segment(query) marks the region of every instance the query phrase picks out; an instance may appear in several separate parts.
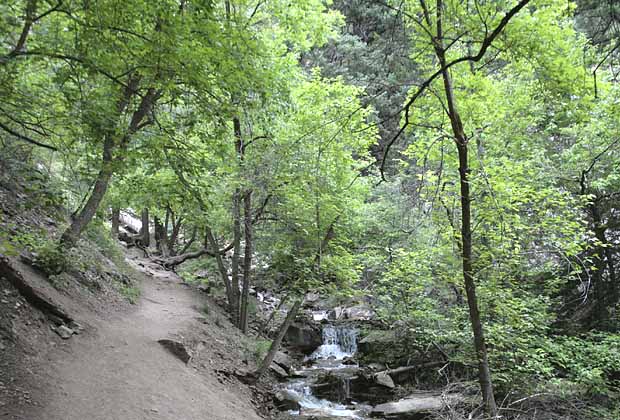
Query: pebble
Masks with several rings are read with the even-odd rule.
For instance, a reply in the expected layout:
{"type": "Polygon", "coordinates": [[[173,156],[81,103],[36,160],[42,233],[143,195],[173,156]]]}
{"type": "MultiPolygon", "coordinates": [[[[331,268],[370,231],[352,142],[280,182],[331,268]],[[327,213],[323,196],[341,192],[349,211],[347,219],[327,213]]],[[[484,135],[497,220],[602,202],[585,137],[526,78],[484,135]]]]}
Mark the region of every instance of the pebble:
{"type": "Polygon", "coordinates": [[[61,325],[55,329],[55,332],[63,339],[69,339],[74,333],[74,331],[67,327],[63,325],[61,325]]]}

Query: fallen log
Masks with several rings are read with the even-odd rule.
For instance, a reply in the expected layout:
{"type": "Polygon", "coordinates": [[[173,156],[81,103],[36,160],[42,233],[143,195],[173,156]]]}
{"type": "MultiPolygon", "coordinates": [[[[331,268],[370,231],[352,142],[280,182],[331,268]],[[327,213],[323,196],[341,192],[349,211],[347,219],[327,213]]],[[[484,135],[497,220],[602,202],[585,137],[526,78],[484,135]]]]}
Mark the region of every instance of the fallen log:
{"type": "MultiPolygon", "coordinates": [[[[205,248],[199,250],[186,253],[172,257],[164,258],[154,258],[153,261],[167,269],[172,270],[177,266],[190,259],[194,259],[206,255],[213,257],[217,254],[205,248]]],[[[219,255],[224,254],[229,251],[233,248],[233,244],[231,244],[219,250],[219,255]]]]}
{"type": "Polygon", "coordinates": [[[432,361],[434,362],[429,362],[413,365],[400,367],[392,369],[387,369],[383,371],[377,372],[374,376],[381,374],[386,374],[390,375],[394,374],[398,374],[406,372],[417,369],[429,368],[440,367],[450,363],[445,361],[432,361]]]}
{"type": "Polygon", "coordinates": [[[190,259],[198,258],[209,253],[206,249],[202,249],[197,251],[191,252],[176,256],[167,258],[156,258],[152,260],[160,265],[169,270],[173,269],[177,266],[190,259]]]}

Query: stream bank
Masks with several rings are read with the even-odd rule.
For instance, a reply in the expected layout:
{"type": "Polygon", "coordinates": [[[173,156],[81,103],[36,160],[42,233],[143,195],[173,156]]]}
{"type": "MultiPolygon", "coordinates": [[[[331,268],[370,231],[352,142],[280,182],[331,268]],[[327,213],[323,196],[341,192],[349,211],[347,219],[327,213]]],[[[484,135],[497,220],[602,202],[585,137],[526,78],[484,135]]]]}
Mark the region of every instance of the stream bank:
{"type": "MultiPolygon", "coordinates": [[[[275,395],[276,405],[287,415],[283,418],[304,420],[309,419],[325,420],[334,419],[427,419],[437,412],[462,401],[460,394],[437,391],[416,390],[408,386],[399,386],[398,382],[402,377],[402,373],[409,374],[411,369],[389,369],[382,363],[369,362],[361,351],[376,350],[377,333],[361,336],[365,320],[334,320],[325,315],[325,311],[312,312],[312,321],[305,326],[299,321],[288,336],[286,352],[297,358],[297,366],[287,366],[289,374],[280,385],[275,395]],[[320,333],[320,343],[312,348],[317,342],[315,336],[318,329],[320,333]]],[[[382,345],[389,345],[390,334],[382,334],[383,338],[389,338],[382,345]]]]}

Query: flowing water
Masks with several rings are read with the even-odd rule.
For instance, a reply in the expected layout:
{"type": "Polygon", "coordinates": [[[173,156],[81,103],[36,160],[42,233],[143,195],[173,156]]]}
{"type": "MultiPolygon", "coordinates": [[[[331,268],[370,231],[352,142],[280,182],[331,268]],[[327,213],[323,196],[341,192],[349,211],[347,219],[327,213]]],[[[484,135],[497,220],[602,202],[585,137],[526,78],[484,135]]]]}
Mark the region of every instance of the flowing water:
{"type": "Polygon", "coordinates": [[[363,419],[369,407],[359,404],[349,399],[349,379],[357,370],[357,364],[345,364],[345,359],[354,356],[357,350],[357,329],[347,326],[325,325],[322,332],[322,345],[305,359],[312,364],[296,373],[303,378],[291,381],[286,386],[286,390],[295,396],[300,405],[300,410],[290,412],[294,415],[305,416],[319,416],[350,419],[363,419]],[[340,388],[332,398],[319,398],[313,394],[313,384],[326,373],[330,373],[339,377],[341,382],[340,388]]]}

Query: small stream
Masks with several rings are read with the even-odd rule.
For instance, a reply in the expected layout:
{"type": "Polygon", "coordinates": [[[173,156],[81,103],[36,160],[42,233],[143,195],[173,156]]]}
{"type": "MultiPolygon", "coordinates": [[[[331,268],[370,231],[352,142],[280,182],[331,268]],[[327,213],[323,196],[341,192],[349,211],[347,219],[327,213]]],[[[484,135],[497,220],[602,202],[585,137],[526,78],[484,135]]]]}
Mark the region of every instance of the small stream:
{"type": "Polygon", "coordinates": [[[357,329],[349,326],[324,325],[322,332],[322,345],[306,358],[304,368],[295,372],[297,377],[286,384],[285,389],[299,401],[300,409],[289,412],[290,414],[303,417],[308,416],[319,416],[327,418],[364,419],[371,407],[352,401],[349,394],[349,379],[359,372],[359,365],[351,363],[348,359],[354,356],[357,350],[357,329]],[[313,389],[321,386],[320,381],[327,373],[337,376],[341,382],[339,389],[327,398],[320,398],[315,395],[313,389]]]}

